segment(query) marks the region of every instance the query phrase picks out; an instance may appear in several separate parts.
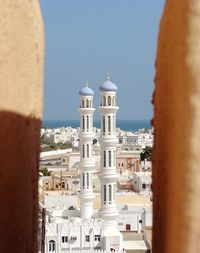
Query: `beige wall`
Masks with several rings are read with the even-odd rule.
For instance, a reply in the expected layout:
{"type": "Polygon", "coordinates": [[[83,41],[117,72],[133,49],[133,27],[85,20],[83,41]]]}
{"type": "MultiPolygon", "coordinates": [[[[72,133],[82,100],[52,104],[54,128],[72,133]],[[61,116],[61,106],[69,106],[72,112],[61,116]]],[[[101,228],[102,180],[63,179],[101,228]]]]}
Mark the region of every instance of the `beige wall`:
{"type": "Polygon", "coordinates": [[[153,195],[154,211],[153,242],[153,253],[159,253],[163,252],[172,253],[191,253],[200,251],[200,186],[200,170],[199,165],[200,135],[200,0],[166,0],[165,8],[163,14],[160,25],[156,63],[155,91],[154,100],[154,110],[155,114],[153,122],[155,129],[155,141],[153,159],[153,195]]]}
{"type": "Polygon", "coordinates": [[[20,253],[25,252],[30,253],[37,252],[38,195],[38,163],[40,146],[39,146],[42,109],[43,60],[44,47],[43,34],[43,26],[40,13],[39,5],[37,0],[15,0],[13,1],[5,0],[0,2],[0,29],[1,33],[0,40],[0,118],[0,173],[1,177],[0,190],[0,252],[20,253]]]}

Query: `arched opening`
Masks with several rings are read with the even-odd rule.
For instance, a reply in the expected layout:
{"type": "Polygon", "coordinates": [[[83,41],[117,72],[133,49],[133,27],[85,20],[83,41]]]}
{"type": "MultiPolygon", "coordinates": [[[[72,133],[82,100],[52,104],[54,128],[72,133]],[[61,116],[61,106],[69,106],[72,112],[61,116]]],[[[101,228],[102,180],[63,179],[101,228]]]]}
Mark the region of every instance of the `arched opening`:
{"type": "Polygon", "coordinates": [[[48,244],[48,252],[52,252],[52,253],[56,252],[56,244],[54,240],[50,240],[48,244]]]}

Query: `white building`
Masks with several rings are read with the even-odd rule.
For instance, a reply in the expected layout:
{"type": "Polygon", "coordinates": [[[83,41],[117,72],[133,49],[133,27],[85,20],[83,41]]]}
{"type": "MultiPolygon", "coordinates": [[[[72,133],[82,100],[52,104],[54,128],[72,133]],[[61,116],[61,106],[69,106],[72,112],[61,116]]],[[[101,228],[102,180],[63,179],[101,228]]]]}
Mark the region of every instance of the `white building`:
{"type": "Polygon", "coordinates": [[[152,177],[152,172],[148,172],[144,171],[146,172],[135,172],[133,175],[133,187],[135,192],[146,192],[151,193],[152,177]]]}

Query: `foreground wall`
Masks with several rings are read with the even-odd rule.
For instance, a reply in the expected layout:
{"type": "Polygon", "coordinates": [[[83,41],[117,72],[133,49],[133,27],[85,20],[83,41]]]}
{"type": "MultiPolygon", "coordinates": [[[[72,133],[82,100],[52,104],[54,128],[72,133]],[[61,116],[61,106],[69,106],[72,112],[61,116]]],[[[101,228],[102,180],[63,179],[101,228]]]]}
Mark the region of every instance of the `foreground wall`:
{"type": "Polygon", "coordinates": [[[15,0],[13,1],[6,0],[1,1],[0,14],[0,29],[1,33],[0,40],[0,136],[0,235],[0,252],[11,252],[20,253],[25,252],[29,253],[33,252],[37,252],[37,226],[38,194],[37,189],[38,177],[39,142],[42,106],[43,60],[43,27],[39,8],[37,0],[15,0]]]}
{"type": "Polygon", "coordinates": [[[185,253],[200,252],[200,165],[199,161],[200,143],[200,4],[199,0],[167,0],[165,6],[164,12],[161,20],[156,63],[156,71],[154,105],[155,114],[153,122],[155,129],[155,139],[153,165],[154,222],[153,231],[153,253],[159,253],[163,252],[170,253],[185,253]]]}

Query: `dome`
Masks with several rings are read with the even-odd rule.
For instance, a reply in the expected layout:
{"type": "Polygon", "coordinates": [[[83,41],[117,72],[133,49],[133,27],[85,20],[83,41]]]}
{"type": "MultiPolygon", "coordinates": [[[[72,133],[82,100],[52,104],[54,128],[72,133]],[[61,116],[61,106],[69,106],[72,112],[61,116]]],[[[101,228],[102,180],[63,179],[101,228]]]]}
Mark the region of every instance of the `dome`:
{"type": "Polygon", "coordinates": [[[112,91],[116,92],[118,88],[117,87],[116,85],[109,80],[109,77],[106,82],[105,82],[99,87],[100,91],[112,91]]]}
{"type": "Polygon", "coordinates": [[[93,96],[94,95],[94,91],[90,88],[87,86],[83,87],[79,92],[79,95],[84,96],[93,96]]]}

